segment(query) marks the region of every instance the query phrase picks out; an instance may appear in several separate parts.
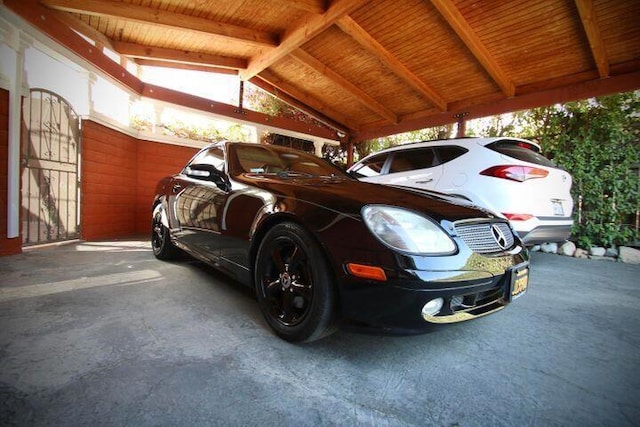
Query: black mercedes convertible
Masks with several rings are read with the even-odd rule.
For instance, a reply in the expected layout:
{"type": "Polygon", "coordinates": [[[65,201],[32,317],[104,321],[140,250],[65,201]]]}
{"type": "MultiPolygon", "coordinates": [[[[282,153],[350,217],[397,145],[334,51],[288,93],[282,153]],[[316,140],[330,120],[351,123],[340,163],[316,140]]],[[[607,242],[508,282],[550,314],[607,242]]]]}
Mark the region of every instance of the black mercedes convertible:
{"type": "Polygon", "coordinates": [[[279,337],[291,341],[313,341],[332,333],[342,323],[396,333],[417,333],[432,324],[458,322],[496,312],[527,291],[529,272],[528,253],[507,220],[457,199],[440,194],[359,182],[324,160],[303,152],[271,145],[223,142],[206,146],[192,158],[181,172],[158,182],[152,210],[152,248],[156,257],[165,260],[175,257],[182,251],[219,269],[255,290],[260,307],[268,324],[279,337]]]}

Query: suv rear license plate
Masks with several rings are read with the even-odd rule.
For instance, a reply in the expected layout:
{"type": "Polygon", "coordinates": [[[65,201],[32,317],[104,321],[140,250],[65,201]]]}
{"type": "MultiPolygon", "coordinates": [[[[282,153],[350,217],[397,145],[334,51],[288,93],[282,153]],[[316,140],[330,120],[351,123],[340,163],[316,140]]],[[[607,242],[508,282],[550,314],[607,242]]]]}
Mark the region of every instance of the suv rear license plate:
{"type": "Polygon", "coordinates": [[[564,211],[562,203],[559,201],[554,200],[553,202],[552,200],[552,204],[554,216],[564,216],[564,211]]]}
{"type": "Polygon", "coordinates": [[[517,267],[512,270],[511,274],[510,299],[514,300],[523,295],[527,291],[529,278],[529,269],[528,265],[520,268],[517,267]]]}

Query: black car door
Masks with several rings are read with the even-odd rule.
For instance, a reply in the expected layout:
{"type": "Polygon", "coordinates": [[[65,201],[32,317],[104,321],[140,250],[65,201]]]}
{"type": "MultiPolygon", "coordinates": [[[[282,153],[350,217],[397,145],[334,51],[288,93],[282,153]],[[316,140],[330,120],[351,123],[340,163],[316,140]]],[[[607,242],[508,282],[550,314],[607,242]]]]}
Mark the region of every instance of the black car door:
{"type": "Polygon", "coordinates": [[[220,245],[220,220],[228,194],[228,188],[220,183],[220,179],[213,179],[224,176],[224,160],[222,152],[218,147],[199,153],[172,183],[172,190],[175,195],[173,199],[173,208],[171,214],[175,216],[176,228],[174,235],[191,251],[196,252],[202,257],[212,261],[219,257],[220,245]]]}

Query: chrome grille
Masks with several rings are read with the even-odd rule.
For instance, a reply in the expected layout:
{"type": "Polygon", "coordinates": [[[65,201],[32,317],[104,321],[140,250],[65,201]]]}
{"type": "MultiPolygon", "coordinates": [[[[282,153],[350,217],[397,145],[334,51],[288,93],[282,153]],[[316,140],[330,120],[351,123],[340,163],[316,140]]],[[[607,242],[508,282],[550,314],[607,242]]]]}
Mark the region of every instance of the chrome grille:
{"type": "Polygon", "coordinates": [[[455,224],[455,230],[458,235],[474,252],[484,254],[499,253],[512,247],[514,243],[514,237],[510,227],[507,223],[496,222],[490,223],[463,223],[455,224]]]}

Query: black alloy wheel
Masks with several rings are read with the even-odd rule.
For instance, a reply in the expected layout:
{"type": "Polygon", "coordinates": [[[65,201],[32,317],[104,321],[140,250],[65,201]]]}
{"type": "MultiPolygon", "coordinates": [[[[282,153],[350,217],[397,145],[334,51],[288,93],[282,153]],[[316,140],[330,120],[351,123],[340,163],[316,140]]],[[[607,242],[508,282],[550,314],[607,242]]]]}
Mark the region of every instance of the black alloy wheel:
{"type": "Polygon", "coordinates": [[[162,214],[159,206],[154,209],[152,223],[151,244],[154,255],[159,259],[164,260],[169,260],[174,259],[178,256],[179,250],[171,243],[168,229],[164,225],[162,219],[162,214]]]}
{"type": "Polygon", "coordinates": [[[258,250],[255,267],[255,280],[257,297],[262,311],[269,325],[277,335],[286,340],[295,342],[316,340],[328,335],[334,331],[335,317],[335,293],[328,265],[320,248],[306,230],[294,223],[283,223],[275,226],[266,234],[258,250]]]}

